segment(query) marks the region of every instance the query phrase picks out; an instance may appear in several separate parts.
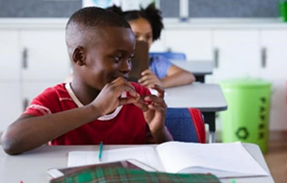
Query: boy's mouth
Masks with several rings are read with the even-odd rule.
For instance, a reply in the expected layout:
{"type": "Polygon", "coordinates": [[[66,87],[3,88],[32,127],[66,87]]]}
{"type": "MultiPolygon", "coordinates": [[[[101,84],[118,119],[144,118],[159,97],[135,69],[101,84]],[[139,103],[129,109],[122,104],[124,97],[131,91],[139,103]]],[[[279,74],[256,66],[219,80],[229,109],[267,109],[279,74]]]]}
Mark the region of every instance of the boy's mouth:
{"type": "Polygon", "coordinates": [[[118,78],[119,77],[121,77],[125,79],[126,80],[128,80],[128,75],[123,75],[121,76],[116,76],[112,78],[114,80],[118,78]]]}

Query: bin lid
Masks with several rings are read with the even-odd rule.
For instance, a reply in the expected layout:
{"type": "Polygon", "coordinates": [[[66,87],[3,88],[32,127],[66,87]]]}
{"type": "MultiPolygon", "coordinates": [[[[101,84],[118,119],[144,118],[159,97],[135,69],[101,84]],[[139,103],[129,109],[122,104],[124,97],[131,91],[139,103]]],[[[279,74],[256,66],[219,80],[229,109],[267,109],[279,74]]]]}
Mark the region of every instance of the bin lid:
{"type": "Polygon", "coordinates": [[[253,88],[270,87],[271,85],[271,83],[262,79],[250,78],[237,78],[235,79],[231,79],[220,82],[220,84],[222,87],[235,88],[253,88]]]}

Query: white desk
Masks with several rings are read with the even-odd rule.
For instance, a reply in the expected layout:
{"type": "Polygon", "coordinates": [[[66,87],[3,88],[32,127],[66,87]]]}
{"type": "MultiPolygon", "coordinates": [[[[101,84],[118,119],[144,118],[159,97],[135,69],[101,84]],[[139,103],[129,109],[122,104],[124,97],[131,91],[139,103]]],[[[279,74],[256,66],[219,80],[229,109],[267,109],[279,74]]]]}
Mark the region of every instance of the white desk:
{"type": "Polygon", "coordinates": [[[222,111],[227,109],[227,104],[222,91],[219,85],[215,84],[208,84],[194,83],[189,85],[171,88],[166,89],[165,101],[166,101],[168,107],[173,108],[196,108],[200,110],[203,114],[205,118],[205,122],[209,125],[209,129],[210,133],[209,142],[215,142],[215,134],[216,128],[215,124],[216,112],[222,111]]]}
{"type": "MultiPolygon", "coordinates": [[[[25,183],[43,183],[49,181],[49,177],[45,170],[50,168],[61,167],[67,167],[67,160],[69,151],[83,150],[98,150],[98,146],[43,146],[39,148],[21,155],[14,156],[10,156],[4,153],[2,147],[0,147],[0,183],[17,183],[21,180],[25,183]]],[[[259,163],[265,170],[269,172],[268,168],[261,152],[258,146],[250,144],[244,144],[244,146],[247,150],[259,163]]],[[[236,183],[274,183],[272,176],[268,176],[264,177],[240,178],[236,178],[236,183]]],[[[119,148],[128,147],[132,146],[105,146],[105,149],[119,148]]],[[[230,183],[232,179],[222,179],[221,181],[224,183],[230,183]]]]}
{"type": "Polygon", "coordinates": [[[166,93],[165,98],[166,104],[167,102],[168,107],[179,108],[185,108],[187,107],[196,108],[204,112],[213,112],[222,111],[227,109],[227,104],[224,96],[220,86],[216,84],[205,84],[197,83],[197,82],[192,84],[184,86],[169,88],[165,89],[166,93]]]}
{"type": "Polygon", "coordinates": [[[175,65],[185,70],[192,72],[196,78],[196,81],[205,83],[205,75],[207,75],[212,74],[214,65],[212,61],[184,61],[172,60],[171,62],[175,65]]]}

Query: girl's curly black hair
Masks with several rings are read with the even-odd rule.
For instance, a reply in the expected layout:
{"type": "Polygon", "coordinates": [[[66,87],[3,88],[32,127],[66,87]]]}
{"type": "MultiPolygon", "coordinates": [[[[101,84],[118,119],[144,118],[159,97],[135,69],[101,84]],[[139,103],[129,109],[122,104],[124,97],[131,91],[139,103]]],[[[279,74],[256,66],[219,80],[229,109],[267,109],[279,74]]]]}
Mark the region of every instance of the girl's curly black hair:
{"type": "Polygon", "coordinates": [[[114,12],[118,14],[123,17],[126,21],[130,21],[135,20],[140,18],[144,18],[145,19],[151,24],[153,36],[153,41],[154,41],[160,38],[160,35],[163,28],[164,28],[162,20],[161,11],[156,8],[154,3],[150,3],[144,10],[141,6],[140,10],[136,10],[128,11],[123,12],[121,8],[114,5],[111,7],[107,8],[107,10],[114,12]]]}

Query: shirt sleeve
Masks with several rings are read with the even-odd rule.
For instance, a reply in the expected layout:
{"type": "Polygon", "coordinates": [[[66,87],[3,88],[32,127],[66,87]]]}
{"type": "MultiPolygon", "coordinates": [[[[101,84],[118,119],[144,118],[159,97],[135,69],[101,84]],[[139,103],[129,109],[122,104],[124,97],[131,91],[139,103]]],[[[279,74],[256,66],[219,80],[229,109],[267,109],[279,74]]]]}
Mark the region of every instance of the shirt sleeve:
{"type": "Polygon", "coordinates": [[[166,77],[168,71],[173,64],[166,58],[162,56],[157,55],[155,56],[150,57],[150,70],[160,79],[164,78],[165,77],[166,77]]]}
{"type": "Polygon", "coordinates": [[[51,114],[55,112],[53,109],[55,105],[57,100],[57,96],[53,88],[49,88],[47,89],[35,98],[32,101],[28,107],[27,107],[22,115],[25,114],[29,114],[35,116],[41,116],[51,114]]]}

